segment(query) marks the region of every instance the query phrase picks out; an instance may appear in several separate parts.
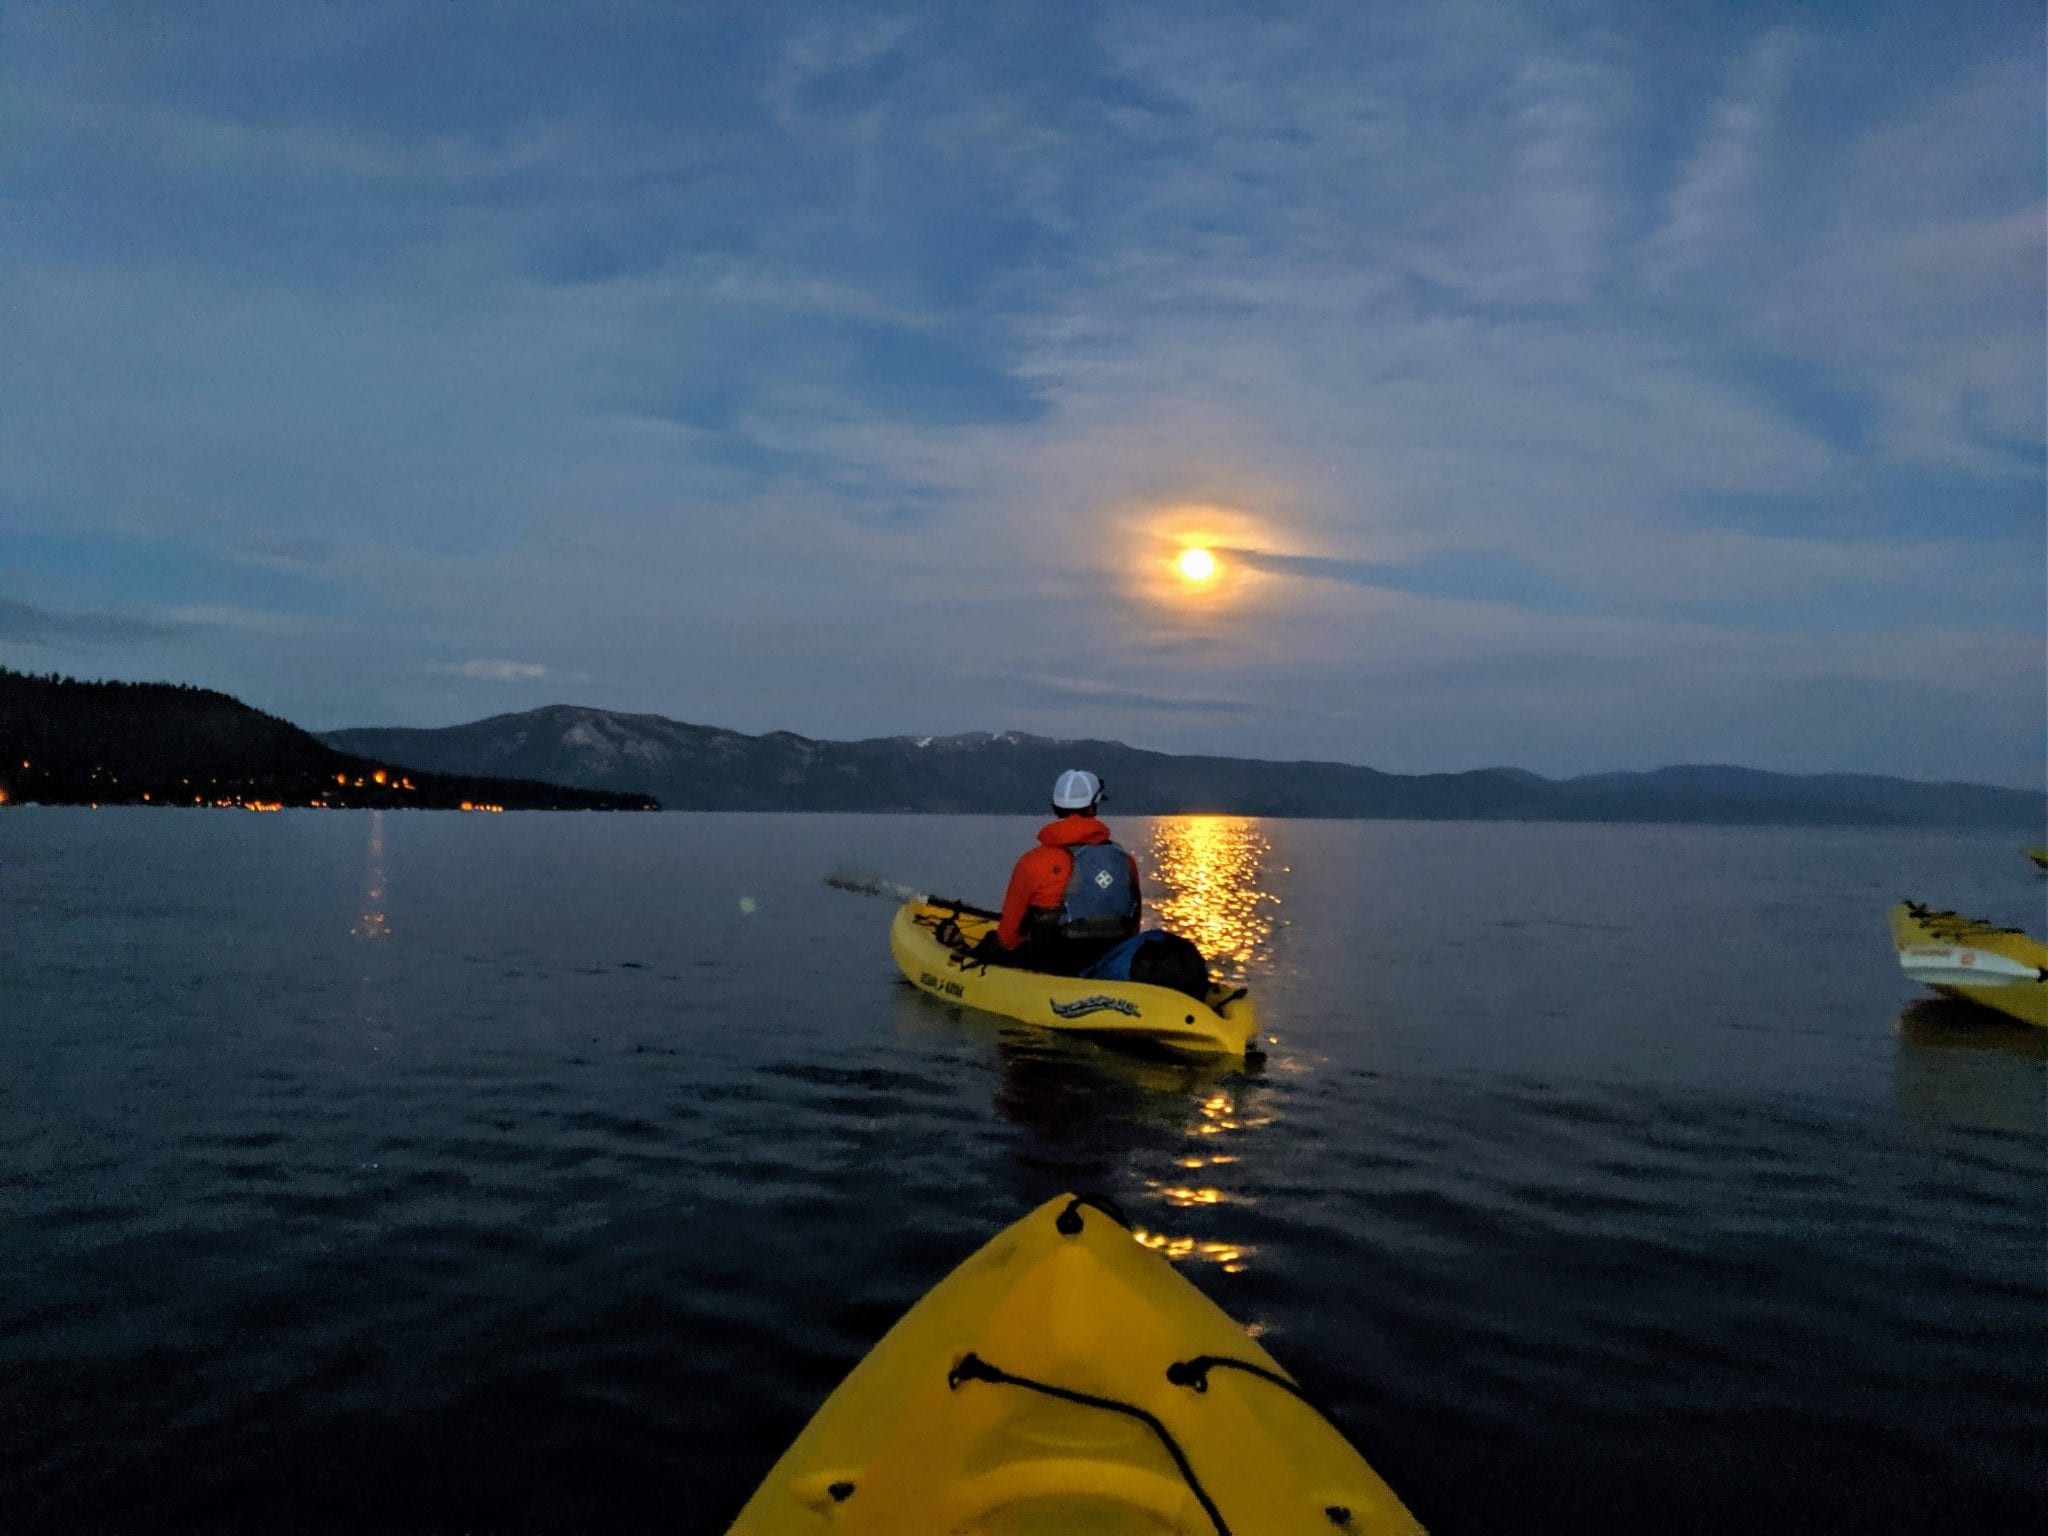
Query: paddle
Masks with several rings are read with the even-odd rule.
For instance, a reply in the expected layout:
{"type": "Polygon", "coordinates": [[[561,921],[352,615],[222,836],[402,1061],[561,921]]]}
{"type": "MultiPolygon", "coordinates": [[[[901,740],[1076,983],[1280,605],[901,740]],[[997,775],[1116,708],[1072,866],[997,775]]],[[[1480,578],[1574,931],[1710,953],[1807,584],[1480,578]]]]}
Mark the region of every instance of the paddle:
{"type": "Polygon", "coordinates": [[[887,898],[901,902],[920,902],[947,909],[958,914],[994,920],[1000,918],[1000,913],[962,902],[955,899],[922,893],[910,887],[873,876],[848,872],[835,872],[824,876],[824,884],[834,889],[887,898]]]}

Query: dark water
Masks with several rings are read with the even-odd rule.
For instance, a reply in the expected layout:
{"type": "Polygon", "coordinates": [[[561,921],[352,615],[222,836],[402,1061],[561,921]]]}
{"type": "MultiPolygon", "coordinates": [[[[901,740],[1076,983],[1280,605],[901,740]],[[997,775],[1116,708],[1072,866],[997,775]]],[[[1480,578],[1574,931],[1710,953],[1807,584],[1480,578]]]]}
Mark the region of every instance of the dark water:
{"type": "Polygon", "coordinates": [[[825,1393],[906,1306],[1000,1225],[1064,1188],[1104,1191],[1329,1403],[1367,1456],[1437,1532],[1890,1531],[2038,1526],[2048,1457],[2048,1161],[2043,1034],[1914,1009],[1884,936],[1884,907],[1908,894],[2039,928],[2042,888],[2009,838],[1849,832],[1348,823],[1124,823],[1177,920],[1258,984],[1277,1047],[1257,1074],[1204,1072],[1013,1033],[922,999],[893,978],[883,905],[821,888],[836,864],[968,894],[991,893],[1032,824],[980,819],[26,812],[0,816],[0,1517],[5,1529],[719,1530],[825,1393]]]}

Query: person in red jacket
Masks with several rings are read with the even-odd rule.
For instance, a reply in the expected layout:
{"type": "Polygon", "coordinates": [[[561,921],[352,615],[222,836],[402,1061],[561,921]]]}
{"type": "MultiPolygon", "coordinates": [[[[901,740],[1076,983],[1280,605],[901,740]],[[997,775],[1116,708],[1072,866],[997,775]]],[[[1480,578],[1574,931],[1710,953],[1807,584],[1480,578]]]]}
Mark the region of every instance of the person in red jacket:
{"type": "Polygon", "coordinates": [[[1141,928],[1142,905],[1136,860],[1111,839],[1110,830],[1096,815],[1104,791],[1098,777],[1086,770],[1069,770],[1058,776],[1051,801],[1056,819],[1039,830],[1036,845],[1018,860],[1009,879],[998,928],[976,948],[977,957],[997,963],[1075,975],[1141,928]]]}

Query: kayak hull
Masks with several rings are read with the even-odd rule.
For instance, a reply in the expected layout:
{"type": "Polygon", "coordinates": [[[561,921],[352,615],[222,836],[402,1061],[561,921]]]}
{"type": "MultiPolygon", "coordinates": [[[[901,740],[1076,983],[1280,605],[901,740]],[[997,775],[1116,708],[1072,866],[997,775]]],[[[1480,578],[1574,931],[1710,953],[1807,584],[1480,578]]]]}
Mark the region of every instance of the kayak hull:
{"type": "Polygon", "coordinates": [[[1889,915],[1892,936],[1904,972],[1943,994],[1976,1003],[2031,1025],[2048,1028],[2048,948],[2016,930],[2001,929],[1981,921],[1907,902],[1894,907],[1889,915]]]}
{"type": "Polygon", "coordinates": [[[1067,977],[973,961],[964,951],[995,926],[994,920],[914,900],[900,908],[891,926],[891,952],[905,977],[932,997],[1050,1029],[1124,1043],[1160,1046],[1195,1057],[1241,1056],[1259,1037],[1260,1022],[1255,1002],[1241,989],[1214,987],[1206,1004],[1173,989],[1148,984],[1067,977]],[[961,945],[947,945],[937,935],[941,923],[957,923],[961,945]]]}
{"type": "Polygon", "coordinates": [[[832,1394],[770,1472],[732,1526],[730,1536],[794,1536],[799,1533],[1208,1533],[1224,1528],[1240,1536],[1326,1531],[1378,1536],[1422,1531],[1394,1493],[1335,1428],[1301,1397],[1276,1361],[1190,1283],[1099,1207],[1062,1195],[998,1234],[911,1308],[832,1394]]]}

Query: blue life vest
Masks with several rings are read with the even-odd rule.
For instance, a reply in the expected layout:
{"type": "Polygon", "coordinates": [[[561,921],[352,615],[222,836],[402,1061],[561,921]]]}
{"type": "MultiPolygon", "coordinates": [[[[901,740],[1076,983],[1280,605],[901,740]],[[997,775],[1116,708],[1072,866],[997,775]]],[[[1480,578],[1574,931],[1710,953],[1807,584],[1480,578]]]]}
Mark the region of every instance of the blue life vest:
{"type": "Polygon", "coordinates": [[[1070,939],[1124,938],[1139,913],[1140,899],[1128,853],[1113,842],[1075,845],[1071,850],[1073,862],[1059,913],[1061,936],[1070,939]]]}

